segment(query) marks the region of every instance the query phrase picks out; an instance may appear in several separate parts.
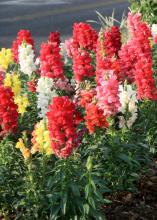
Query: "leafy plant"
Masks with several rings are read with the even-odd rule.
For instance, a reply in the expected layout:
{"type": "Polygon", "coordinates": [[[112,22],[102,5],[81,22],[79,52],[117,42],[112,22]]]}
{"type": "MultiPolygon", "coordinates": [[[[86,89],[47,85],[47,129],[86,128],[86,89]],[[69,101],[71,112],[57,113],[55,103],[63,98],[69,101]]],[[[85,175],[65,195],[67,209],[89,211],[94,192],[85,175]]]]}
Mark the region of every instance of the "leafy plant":
{"type": "Polygon", "coordinates": [[[147,21],[150,24],[156,23],[157,6],[157,1],[155,0],[130,0],[131,6],[131,10],[134,12],[140,12],[142,14],[143,20],[147,21]]]}

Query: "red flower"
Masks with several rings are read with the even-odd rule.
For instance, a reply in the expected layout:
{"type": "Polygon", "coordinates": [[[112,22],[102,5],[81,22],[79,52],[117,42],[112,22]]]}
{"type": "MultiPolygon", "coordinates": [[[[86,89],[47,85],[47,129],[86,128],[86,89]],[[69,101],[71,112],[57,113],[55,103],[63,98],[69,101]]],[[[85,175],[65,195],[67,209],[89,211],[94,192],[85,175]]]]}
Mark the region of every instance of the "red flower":
{"type": "Polygon", "coordinates": [[[0,85],[0,119],[0,129],[1,129],[3,133],[15,132],[18,125],[18,114],[17,110],[18,106],[14,103],[13,97],[14,95],[10,88],[6,88],[2,85],[0,85]]]}
{"type": "Polygon", "coordinates": [[[109,127],[108,126],[108,124],[104,115],[103,114],[103,110],[99,109],[98,106],[92,103],[90,103],[86,105],[85,111],[86,115],[85,118],[85,122],[86,126],[91,134],[94,133],[96,127],[105,128],[109,127]]]}
{"type": "Polygon", "coordinates": [[[130,31],[132,39],[131,39],[130,43],[133,49],[136,56],[134,64],[135,72],[135,80],[137,87],[138,99],[142,99],[146,98],[152,100],[157,100],[157,92],[154,78],[153,77],[153,67],[152,54],[152,50],[150,45],[151,31],[148,25],[145,23],[141,21],[141,15],[139,14],[132,15],[134,14],[129,13],[128,18],[128,24],[130,31]]]}
{"type": "Polygon", "coordinates": [[[127,81],[131,83],[135,81],[135,64],[137,60],[137,59],[134,47],[133,48],[132,42],[128,42],[127,44],[123,45],[120,51],[119,50],[120,64],[120,71],[121,73],[127,81]]]}
{"type": "Polygon", "coordinates": [[[34,50],[34,40],[32,39],[31,32],[28,30],[20,30],[17,35],[17,38],[13,41],[12,46],[12,50],[15,62],[19,63],[17,62],[19,62],[18,55],[18,48],[22,43],[23,41],[27,43],[28,44],[32,45],[32,46],[34,50]]]}
{"type": "Polygon", "coordinates": [[[78,123],[82,120],[77,112],[75,108],[75,106],[67,96],[62,96],[64,97],[54,97],[49,107],[49,112],[47,113],[48,121],[48,126],[50,133],[51,142],[53,150],[56,155],[61,158],[66,158],[70,156],[73,150],[77,148],[78,147],[77,138],[77,129],[78,123]]]}
{"type": "Polygon", "coordinates": [[[88,24],[86,23],[82,23],[83,22],[79,23],[74,23],[73,28],[73,44],[75,48],[82,48],[84,49],[96,51],[96,44],[98,36],[97,32],[88,24]]]}
{"type": "Polygon", "coordinates": [[[110,29],[104,32],[104,44],[105,52],[107,57],[113,57],[115,54],[117,57],[118,53],[119,49],[120,51],[121,45],[121,34],[119,29],[120,28],[116,26],[112,26],[110,29]]]}
{"type": "Polygon", "coordinates": [[[86,50],[82,50],[78,49],[80,50],[74,50],[73,53],[73,68],[75,80],[79,83],[82,81],[86,78],[91,77],[95,75],[95,73],[94,69],[92,65],[92,59],[89,52],[85,51],[86,50]]]}
{"type": "Polygon", "coordinates": [[[93,88],[92,90],[87,91],[89,90],[81,90],[80,96],[81,96],[80,102],[80,106],[84,108],[85,108],[87,104],[92,102],[93,99],[96,94],[96,92],[93,88]]]}
{"type": "Polygon", "coordinates": [[[63,70],[63,65],[62,58],[60,54],[60,49],[56,42],[52,43],[52,42],[50,43],[43,43],[41,44],[40,57],[40,65],[41,75],[44,76],[51,78],[60,78],[64,79],[63,70]]]}
{"type": "MultiPolygon", "coordinates": [[[[108,47],[105,41],[106,41],[105,37],[105,33],[101,32],[99,38],[97,42],[96,60],[96,79],[97,85],[99,80],[99,79],[104,71],[113,71],[114,75],[116,75],[119,81],[123,81],[125,80],[125,76],[124,73],[121,72],[120,65],[120,61],[117,55],[118,51],[120,48],[120,42],[119,40],[119,45],[118,47],[114,45],[114,40],[110,42],[110,46],[112,47],[108,47]],[[115,55],[116,53],[116,57],[115,55]]],[[[108,31],[107,33],[109,33],[108,31]]],[[[117,44],[118,46],[118,43],[117,44]]]]}
{"type": "Polygon", "coordinates": [[[27,81],[27,85],[29,90],[30,91],[34,93],[36,92],[36,90],[37,80],[33,79],[35,80],[32,80],[28,82],[27,81]]]}
{"type": "Polygon", "coordinates": [[[4,73],[1,69],[0,71],[0,85],[3,84],[4,77],[4,73]]]}
{"type": "Polygon", "coordinates": [[[51,43],[56,43],[58,47],[60,44],[60,33],[58,32],[51,32],[48,38],[48,42],[51,43]]]}
{"type": "Polygon", "coordinates": [[[81,94],[80,105],[81,107],[85,108],[85,118],[84,116],[86,126],[90,133],[92,134],[95,130],[96,127],[105,128],[109,127],[108,126],[105,116],[103,114],[103,110],[100,110],[97,105],[93,102],[95,98],[95,102],[96,100],[96,93],[95,89],[92,89],[88,91],[86,90],[82,90],[80,96],[81,94]]]}

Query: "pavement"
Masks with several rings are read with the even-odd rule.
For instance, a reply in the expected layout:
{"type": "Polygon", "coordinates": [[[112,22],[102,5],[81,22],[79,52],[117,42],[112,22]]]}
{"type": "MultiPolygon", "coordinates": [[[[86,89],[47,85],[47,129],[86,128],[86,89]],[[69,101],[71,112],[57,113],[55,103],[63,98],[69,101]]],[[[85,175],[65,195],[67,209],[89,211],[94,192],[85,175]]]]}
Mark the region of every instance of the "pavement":
{"type": "MultiPolygon", "coordinates": [[[[37,50],[39,50],[40,43],[46,40],[48,35],[52,31],[59,31],[62,37],[62,41],[66,38],[70,37],[72,33],[72,27],[74,22],[85,22],[88,20],[92,20],[99,21],[96,12],[97,10],[104,16],[110,16],[115,9],[115,19],[121,20],[123,12],[127,13],[129,5],[128,0],[0,0],[0,47],[10,47],[13,39],[16,37],[17,33],[20,29],[29,29],[32,33],[33,38],[35,39],[37,50]]],[[[92,26],[98,30],[100,29],[100,25],[92,23],[92,26]]]]}

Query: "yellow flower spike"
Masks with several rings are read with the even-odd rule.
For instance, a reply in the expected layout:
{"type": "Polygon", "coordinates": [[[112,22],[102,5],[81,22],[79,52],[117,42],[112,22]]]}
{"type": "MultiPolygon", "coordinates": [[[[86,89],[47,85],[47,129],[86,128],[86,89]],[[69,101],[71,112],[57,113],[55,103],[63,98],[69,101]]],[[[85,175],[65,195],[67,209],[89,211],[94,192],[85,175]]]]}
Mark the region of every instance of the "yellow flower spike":
{"type": "Polygon", "coordinates": [[[53,154],[53,151],[51,145],[50,139],[50,135],[48,130],[47,129],[44,133],[44,149],[47,155],[53,154]]]}
{"type": "Polygon", "coordinates": [[[30,150],[27,148],[25,148],[21,151],[24,158],[26,160],[30,158],[31,154],[30,150]]]}
{"type": "Polygon", "coordinates": [[[19,138],[17,144],[16,142],[16,146],[15,147],[19,149],[20,149],[20,150],[25,148],[25,146],[24,142],[22,138],[19,138]]]}
{"type": "Polygon", "coordinates": [[[34,144],[31,148],[31,154],[34,154],[40,151],[39,145],[38,144],[34,144]]]}
{"type": "Polygon", "coordinates": [[[18,113],[20,113],[23,117],[23,115],[27,110],[26,109],[29,105],[29,103],[28,98],[26,94],[22,95],[20,97],[20,95],[16,97],[15,98],[14,100],[15,102],[18,106],[18,113]]]}
{"type": "Polygon", "coordinates": [[[5,70],[7,70],[8,66],[14,62],[13,57],[13,55],[11,49],[2,48],[0,52],[0,67],[5,70]]]}
{"type": "Polygon", "coordinates": [[[12,83],[11,74],[7,73],[4,80],[4,86],[7,87],[12,87],[12,83]]]}
{"type": "Polygon", "coordinates": [[[44,138],[41,136],[37,136],[36,140],[37,142],[42,144],[44,142],[44,138]]]}
{"type": "Polygon", "coordinates": [[[14,73],[11,74],[7,73],[4,80],[4,85],[5,87],[9,87],[11,88],[13,92],[15,97],[20,94],[21,90],[21,82],[19,78],[18,74],[14,73]]]}
{"type": "Polygon", "coordinates": [[[30,149],[25,146],[27,143],[27,136],[26,131],[21,132],[23,133],[23,134],[22,138],[19,138],[17,143],[16,144],[16,148],[18,148],[21,152],[25,160],[29,159],[31,157],[31,153],[30,149]]]}
{"type": "Polygon", "coordinates": [[[53,152],[52,148],[47,148],[45,151],[46,155],[48,155],[48,156],[53,154],[53,152]]]}
{"type": "Polygon", "coordinates": [[[35,129],[33,133],[32,143],[33,143],[32,149],[31,151],[33,152],[37,145],[39,148],[38,152],[45,153],[47,155],[49,155],[53,153],[51,146],[49,131],[48,132],[46,121],[45,123],[42,119],[37,125],[36,123],[35,129]]]}
{"type": "Polygon", "coordinates": [[[18,74],[13,74],[13,79],[12,77],[13,85],[13,89],[12,87],[15,96],[19,95],[21,92],[21,82],[19,78],[18,74]]]}

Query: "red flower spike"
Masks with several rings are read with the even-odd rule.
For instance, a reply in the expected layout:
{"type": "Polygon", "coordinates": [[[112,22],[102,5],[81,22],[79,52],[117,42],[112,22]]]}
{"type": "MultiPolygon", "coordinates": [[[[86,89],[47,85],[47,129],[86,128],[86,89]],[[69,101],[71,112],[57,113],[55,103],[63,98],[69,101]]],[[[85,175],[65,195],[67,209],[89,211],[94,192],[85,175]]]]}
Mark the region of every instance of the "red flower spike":
{"type": "Polygon", "coordinates": [[[52,32],[49,34],[48,41],[50,43],[57,43],[57,46],[61,45],[60,44],[60,33],[58,32],[52,32]]]}
{"type": "Polygon", "coordinates": [[[80,116],[77,112],[75,108],[75,106],[72,102],[67,96],[62,96],[64,97],[54,97],[49,107],[49,112],[47,113],[48,121],[48,127],[50,132],[50,136],[52,148],[57,157],[61,158],[65,158],[69,157],[74,149],[77,149],[78,145],[77,138],[78,140],[77,128],[78,124],[81,120],[80,116]]]}
{"type": "Polygon", "coordinates": [[[12,50],[15,62],[19,63],[17,62],[19,62],[18,55],[18,48],[22,43],[24,41],[28,44],[32,45],[32,46],[34,50],[34,40],[32,39],[31,32],[28,30],[20,30],[17,35],[17,38],[13,41],[12,46],[12,50]]]}
{"type": "Polygon", "coordinates": [[[98,36],[97,32],[91,27],[92,26],[86,23],[82,23],[82,22],[80,23],[74,23],[73,28],[73,46],[76,48],[82,48],[84,49],[96,51],[96,44],[98,37],[98,36]]]}
{"type": "Polygon", "coordinates": [[[57,42],[52,43],[52,42],[48,43],[43,43],[41,44],[40,57],[40,67],[41,75],[47,77],[51,78],[55,78],[57,79],[59,78],[64,79],[63,70],[63,65],[62,58],[60,54],[60,49],[57,43],[57,42]]]}
{"type": "Polygon", "coordinates": [[[13,95],[14,97],[14,95],[10,88],[6,88],[2,85],[0,85],[0,101],[1,99],[0,106],[0,128],[4,135],[5,134],[12,132],[16,132],[16,129],[18,125],[18,113],[17,111],[18,107],[14,102],[13,95]]]}
{"type": "Polygon", "coordinates": [[[138,99],[144,99],[157,100],[157,92],[154,78],[153,77],[153,68],[152,51],[150,43],[151,33],[151,31],[149,27],[146,23],[141,21],[141,15],[139,14],[132,15],[134,14],[129,13],[128,18],[128,24],[132,39],[131,38],[130,43],[134,51],[135,61],[134,65],[135,69],[135,81],[137,88],[138,99]]]}
{"type": "Polygon", "coordinates": [[[103,110],[99,109],[98,106],[92,103],[90,103],[86,105],[85,112],[86,114],[85,119],[85,123],[87,128],[91,134],[95,132],[96,127],[103,128],[107,128],[108,126],[108,124],[104,115],[103,114],[103,110]]]}
{"type": "Polygon", "coordinates": [[[95,73],[94,69],[92,65],[92,59],[89,52],[85,51],[86,50],[82,50],[78,49],[80,50],[74,50],[73,53],[73,68],[75,80],[79,83],[83,81],[86,77],[91,77],[95,75],[95,73]]]}

